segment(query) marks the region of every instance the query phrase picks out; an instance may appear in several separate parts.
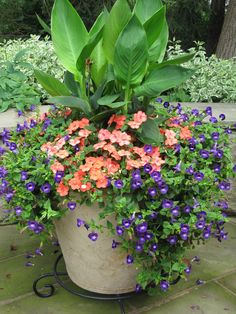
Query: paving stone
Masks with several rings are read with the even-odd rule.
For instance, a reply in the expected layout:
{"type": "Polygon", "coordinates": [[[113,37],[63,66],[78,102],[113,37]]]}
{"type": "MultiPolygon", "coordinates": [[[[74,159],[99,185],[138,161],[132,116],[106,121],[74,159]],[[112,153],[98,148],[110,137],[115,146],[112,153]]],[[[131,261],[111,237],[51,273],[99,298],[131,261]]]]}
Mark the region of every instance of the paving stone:
{"type": "Polygon", "coordinates": [[[149,310],[147,306],[143,311],[130,311],[129,314],[136,314],[140,313],[151,314],[168,314],[172,313],[179,314],[211,314],[236,313],[236,299],[234,295],[226,291],[221,287],[215,283],[211,283],[195,289],[189,293],[167,303],[163,304],[166,300],[158,300],[154,303],[149,306],[149,310]]]}
{"type": "Polygon", "coordinates": [[[48,272],[51,272],[53,265],[53,263],[56,257],[53,253],[48,250],[47,254],[42,257],[38,257],[33,259],[28,260],[23,256],[19,256],[7,259],[0,262],[0,301],[14,298],[32,291],[32,285],[34,280],[41,275],[48,272]],[[36,265],[33,267],[26,267],[25,264],[27,261],[32,261],[36,265]]]}
{"type": "Polygon", "coordinates": [[[218,281],[223,284],[226,287],[232,291],[236,294],[236,273],[231,275],[230,275],[223,278],[218,281]]]}
{"type": "Polygon", "coordinates": [[[32,250],[33,248],[37,248],[39,244],[39,240],[34,237],[30,237],[26,232],[22,234],[17,229],[16,225],[12,225],[10,226],[0,226],[0,261],[3,259],[21,254],[25,253],[32,250]]]}
{"type": "Polygon", "coordinates": [[[16,314],[81,314],[119,314],[120,312],[118,303],[114,302],[106,302],[90,300],[78,297],[70,294],[61,288],[57,290],[55,295],[51,297],[46,299],[42,299],[35,296],[30,296],[23,299],[15,302],[11,304],[2,306],[0,308],[0,313],[16,314]]]}

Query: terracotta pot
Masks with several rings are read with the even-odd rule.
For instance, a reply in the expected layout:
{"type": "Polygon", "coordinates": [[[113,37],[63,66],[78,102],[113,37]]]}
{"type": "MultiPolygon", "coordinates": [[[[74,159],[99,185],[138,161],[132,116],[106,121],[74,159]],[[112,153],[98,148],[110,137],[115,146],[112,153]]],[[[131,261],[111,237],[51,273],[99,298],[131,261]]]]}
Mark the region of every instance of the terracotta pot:
{"type": "MultiPolygon", "coordinates": [[[[82,225],[79,229],[77,226],[77,218],[87,221],[93,219],[96,221],[98,214],[101,210],[98,206],[88,207],[84,205],[73,211],[68,212],[66,216],[55,222],[56,231],[64,258],[68,274],[71,280],[80,287],[93,292],[108,294],[119,294],[134,291],[136,283],[135,276],[136,278],[137,270],[133,265],[128,265],[126,262],[126,253],[121,251],[118,246],[115,250],[111,247],[113,238],[119,242],[119,239],[108,234],[108,232],[100,233],[98,239],[94,242],[89,239],[88,234],[93,230],[87,230],[82,225]]],[[[114,224],[115,219],[108,219],[114,224]]],[[[102,223],[106,224],[106,220],[102,223]]]]}

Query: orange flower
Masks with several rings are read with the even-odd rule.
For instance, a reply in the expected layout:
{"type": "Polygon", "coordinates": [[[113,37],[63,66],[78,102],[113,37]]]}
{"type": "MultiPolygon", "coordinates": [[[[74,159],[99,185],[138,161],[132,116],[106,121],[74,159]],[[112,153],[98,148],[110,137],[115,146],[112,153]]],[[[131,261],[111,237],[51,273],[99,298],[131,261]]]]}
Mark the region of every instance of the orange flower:
{"type": "Polygon", "coordinates": [[[86,118],[81,119],[79,122],[78,120],[79,123],[79,127],[81,128],[85,128],[83,127],[89,126],[89,120],[86,118]]]}
{"type": "Polygon", "coordinates": [[[133,129],[138,129],[140,126],[142,124],[134,121],[130,121],[129,123],[128,121],[128,125],[133,129]]]}
{"type": "Polygon", "coordinates": [[[120,150],[117,152],[119,156],[124,157],[122,156],[127,156],[127,157],[131,155],[132,154],[128,151],[121,149],[123,150],[120,150]]]}
{"type": "Polygon", "coordinates": [[[105,177],[101,178],[96,181],[96,187],[99,188],[106,188],[108,183],[108,179],[105,177]]]}
{"type": "Polygon", "coordinates": [[[84,171],[80,170],[78,170],[78,171],[74,173],[74,177],[80,180],[84,179],[83,178],[86,174],[84,171]]]}
{"type": "Polygon", "coordinates": [[[80,134],[78,135],[84,138],[87,138],[92,132],[86,129],[82,129],[84,130],[80,130],[78,134],[80,134]]]}
{"type": "Polygon", "coordinates": [[[68,195],[69,189],[69,187],[64,185],[61,181],[58,185],[57,189],[57,193],[58,192],[60,196],[64,196],[68,195]]]}
{"type": "Polygon", "coordinates": [[[64,113],[64,114],[66,117],[70,115],[71,115],[72,111],[71,109],[67,109],[64,113]]]}
{"type": "Polygon", "coordinates": [[[111,155],[113,153],[117,151],[116,150],[115,146],[112,145],[112,144],[108,144],[104,146],[104,150],[108,151],[111,155]]]}
{"type": "Polygon", "coordinates": [[[141,124],[147,120],[147,116],[144,112],[140,111],[138,111],[138,112],[134,114],[134,121],[141,124]]]}
{"type": "Polygon", "coordinates": [[[106,162],[106,165],[109,176],[110,174],[114,174],[120,169],[120,165],[116,162],[114,161],[110,158],[108,158],[106,162]]]}
{"type": "Polygon", "coordinates": [[[79,127],[80,129],[80,121],[76,120],[77,121],[74,121],[70,124],[68,129],[68,133],[71,134],[77,130],[79,127]]]}
{"type": "Polygon", "coordinates": [[[96,151],[101,148],[105,148],[103,147],[108,143],[105,141],[101,141],[103,142],[100,142],[96,144],[93,146],[96,151]]]}
{"type": "Polygon", "coordinates": [[[55,175],[57,171],[63,171],[65,170],[64,166],[58,161],[56,160],[55,159],[54,164],[51,165],[50,168],[53,172],[55,175]]]}
{"type": "Polygon", "coordinates": [[[85,183],[87,184],[82,184],[80,187],[80,191],[85,192],[91,189],[92,186],[90,182],[85,183]]]}
{"type": "Polygon", "coordinates": [[[111,135],[110,139],[112,143],[118,143],[120,146],[129,145],[131,140],[131,136],[126,133],[127,132],[123,132],[116,130],[114,130],[111,135]]]}
{"type": "Polygon", "coordinates": [[[190,139],[192,137],[191,132],[192,131],[190,131],[188,126],[184,127],[181,128],[180,137],[182,139],[190,139]]]}
{"type": "Polygon", "coordinates": [[[73,178],[71,179],[70,179],[68,183],[73,190],[75,190],[80,189],[81,183],[81,181],[77,178],[73,178]]]}
{"type": "Polygon", "coordinates": [[[145,156],[146,154],[143,148],[137,147],[133,147],[133,152],[137,154],[141,157],[145,156]]]}
{"type": "Polygon", "coordinates": [[[122,115],[117,115],[113,114],[110,118],[108,122],[109,127],[114,121],[116,124],[116,129],[121,129],[125,122],[126,118],[126,116],[122,115]]]}
{"type": "Polygon", "coordinates": [[[77,138],[71,139],[69,140],[69,144],[73,146],[75,146],[79,144],[80,144],[81,140],[79,137],[75,137],[77,138]]]}
{"type": "Polygon", "coordinates": [[[62,138],[58,140],[56,144],[56,146],[60,149],[64,146],[66,142],[64,138],[62,138]]]}
{"type": "Polygon", "coordinates": [[[145,164],[139,159],[133,160],[128,158],[126,161],[126,169],[128,170],[132,170],[134,168],[139,168],[143,166],[145,164]]]}
{"type": "Polygon", "coordinates": [[[172,146],[178,143],[178,141],[175,136],[176,136],[176,133],[174,131],[170,130],[166,129],[168,130],[165,130],[165,135],[167,139],[165,141],[165,145],[168,146],[172,146]]]}
{"type": "Polygon", "coordinates": [[[99,169],[93,168],[91,168],[89,172],[89,173],[91,180],[94,180],[95,181],[101,178],[102,174],[102,173],[99,169]]]}
{"type": "Polygon", "coordinates": [[[66,150],[61,150],[57,152],[56,155],[58,157],[62,159],[63,159],[69,156],[69,152],[66,150]]]}
{"type": "Polygon", "coordinates": [[[109,140],[111,136],[111,134],[108,130],[104,129],[101,129],[98,134],[98,136],[99,140],[103,141],[105,140],[109,140]]]}

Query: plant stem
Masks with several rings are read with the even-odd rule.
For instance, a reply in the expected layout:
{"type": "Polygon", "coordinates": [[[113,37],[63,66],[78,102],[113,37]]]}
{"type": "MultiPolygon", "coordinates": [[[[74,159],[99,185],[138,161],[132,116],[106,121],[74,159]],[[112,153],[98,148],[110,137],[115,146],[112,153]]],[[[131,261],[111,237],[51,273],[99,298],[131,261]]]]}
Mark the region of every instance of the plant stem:
{"type": "MultiPolygon", "coordinates": [[[[130,91],[128,86],[125,90],[125,102],[129,102],[130,98],[130,91]]],[[[128,104],[127,104],[125,105],[124,106],[122,112],[123,110],[123,114],[127,114],[128,112],[128,104]]]]}

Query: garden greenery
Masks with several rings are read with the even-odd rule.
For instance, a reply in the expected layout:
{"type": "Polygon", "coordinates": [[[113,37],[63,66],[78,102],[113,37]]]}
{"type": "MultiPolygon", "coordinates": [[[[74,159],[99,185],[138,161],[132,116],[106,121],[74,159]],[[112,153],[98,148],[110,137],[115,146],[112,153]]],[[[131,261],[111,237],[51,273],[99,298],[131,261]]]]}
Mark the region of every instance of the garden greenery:
{"type": "Polygon", "coordinates": [[[181,83],[192,75],[193,71],[178,65],[194,56],[190,54],[175,57],[168,61],[163,60],[167,44],[168,30],[165,18],[165,8],[159,0],[138,0],[132,12],[126,0],[117,0],[110,13],[104,10],[88,33],[79,16],[67,0],[56,0],[52,14],[52,36],[54,47],[60,61],[67,70],[64,83],[40,70],[35,70],[36,77],[52,97],[47,101],[53,103],[51,111],[36,118],[30,118],[12,132],[4,128],[2,137],[9,150],[1,149],[1,192],[11,219],[18,222],[23,229],[38,235],[44,241],[53,234],[53,220],[62,218],[68,210],[78,210],[80,205],[98,203],[103,211],[91,221],[83,221],[79,216],[75,222],[78,228],[87,228],[89,240],[96,241],[104,228],[110,230],[112,236],[111,249],[126,250],[126,263],[137,265],[138,269],[136,292],[144,289],[151,290],[159,286],[165,292],[174,278],[188,274],[191,270],[184,258],[188,247],[213,237],[221,241],[228,237],[224,227],[225,217],[221,211],[227,207],[223,192],[230,189],[229,179],[236,170],[233,165],[229,141],[230,129],[224,129],[219,121],[225,119],[224,113],[215,118],[210,107],[200,113],[197,109],[184,111],[180,103],[175,107],[155,96],[181,83]],[[108,221],[106,226],[100,224],[97,218],[108,221]],[[116,225],[112,224],[109,218],[116,216],[116,225]],[[209,123],[202,123],[207,118],[209,123]],[[74,198],[75,191],[79,197],[74,198]]]}

